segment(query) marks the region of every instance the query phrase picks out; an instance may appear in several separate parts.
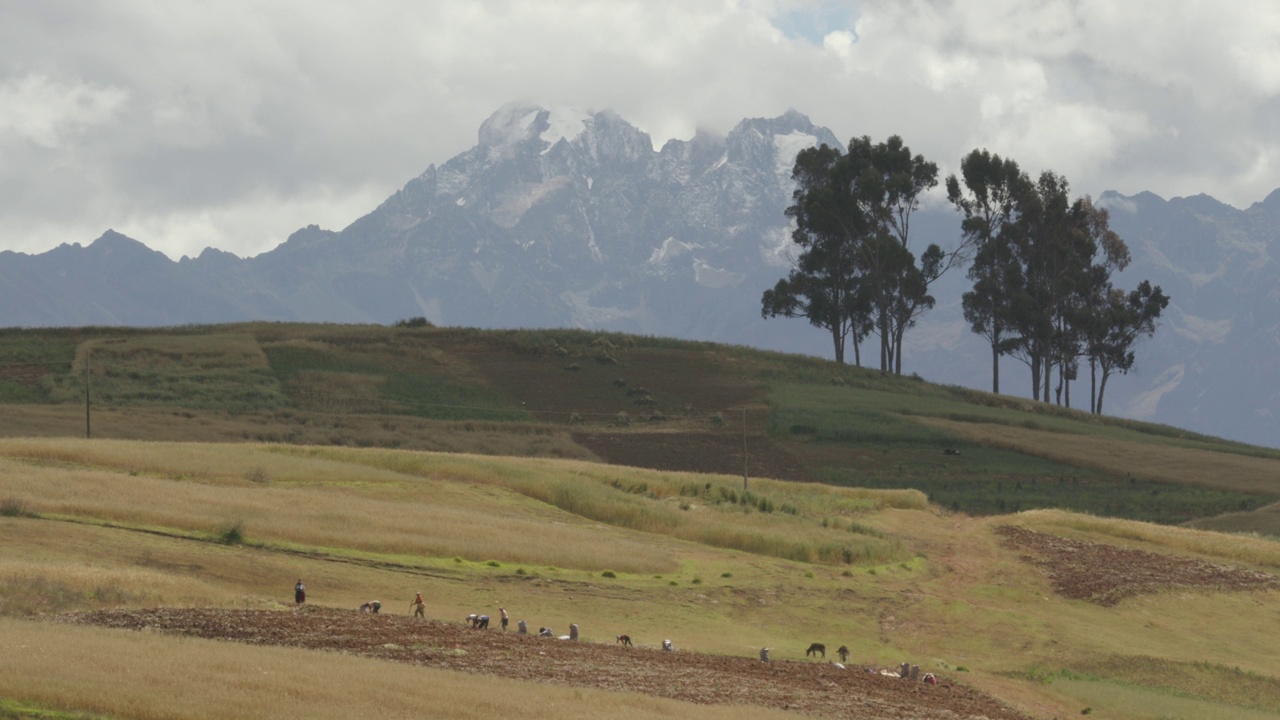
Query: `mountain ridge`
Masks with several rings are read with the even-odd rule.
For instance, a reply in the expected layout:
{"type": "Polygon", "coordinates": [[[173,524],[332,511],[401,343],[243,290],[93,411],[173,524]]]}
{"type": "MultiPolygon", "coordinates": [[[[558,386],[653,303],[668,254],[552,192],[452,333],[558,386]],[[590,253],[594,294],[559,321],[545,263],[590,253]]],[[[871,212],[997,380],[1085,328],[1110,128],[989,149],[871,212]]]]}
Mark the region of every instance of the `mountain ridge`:
{"type": "MultiPolygon", "coordinates": [[[[759,312],[761,293],[786,273],[794,252],[784,211],[791,198],[790,165],[796,151],[818,143],[844,143],[794,109],[774,118],[745,118],[723,135],[701,130],[688,140],[671,139],[655,150],[649,135],[611,111],[553,110],[529,103],[508,103],[479,126],[476,146],[422,172],[365,215],[338,231],[305,225],[268,252],[246,259],[213,248],[175,262],[112,230],[88,246],[64,245],[41,255],[0,254],[0,325],[165,325],[261,320],[387,323],[419,315],[437,324],[485,327],[578,327],[751,345],[830,357],[829,339],[800,320],[763,320],[759,312]]],[[[1172,423],[1191,429],[1270,446],[1280,445],[1280,396],[1259,389],[1280,386],[1269,339],[1280,334],[1279,276],[1272,258],[1280,232],[1279,189],[1242,211],[1203,195],[1166,200],[1146,191],[1129,197],[1109,191],[1098,197],[1134,254],[1134,263],[1117,278],[1126,288],[1145,278],[1163,287],[1173,300],[1155,337],[1138,347],[1138,369],[1108,386],[1109,412],[1172,423]]],[[[958,309],[964,273],[955,271],[937,285],[938,307],[907,335],[904,369],[936,381],[982,388],[990,383],[982,342],[969,332],[958,309]]],[[[913,223],[914,237],[948,247],[958,238],[958,215],[947,209],[921,209],[913,223]]],[[[1019,367],[1010,360],[1005,391],[1022,392],[1019,367]]]]}

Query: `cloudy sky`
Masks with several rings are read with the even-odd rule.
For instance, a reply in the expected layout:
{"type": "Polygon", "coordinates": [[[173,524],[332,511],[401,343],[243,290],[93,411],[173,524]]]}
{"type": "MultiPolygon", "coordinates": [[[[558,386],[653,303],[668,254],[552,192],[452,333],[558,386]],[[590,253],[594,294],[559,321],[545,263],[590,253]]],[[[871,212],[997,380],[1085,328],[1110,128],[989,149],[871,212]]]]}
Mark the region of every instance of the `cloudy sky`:
{"type": "Polygon", "coordinates": [[[1280,186],[1280,4],[1269,0],[977,0],[967,1],[681,0],[521,1],[513,0],[222,0],[216,3],[163,0],[0,0],[0,248],[38,253],[64,242],[86,243],[112,227],[176,258],[212,245],[245,256],[268,250],[307,223],[338,230],[380,203],[409,179],[475,144],[479,123],[509,100],[616,111],[661,142],[691,136],[697,126],[725,132],[743,117],[775,116],[793,107],[841,136],[901,134],[911,147],[952,172],[965,152],[980,146],[1012,157],[1032,173],[1049,168],[1066,175],[1076,193],[1153,191],[1166,197],[1204,192],[1243,209],[1280,186]]]}

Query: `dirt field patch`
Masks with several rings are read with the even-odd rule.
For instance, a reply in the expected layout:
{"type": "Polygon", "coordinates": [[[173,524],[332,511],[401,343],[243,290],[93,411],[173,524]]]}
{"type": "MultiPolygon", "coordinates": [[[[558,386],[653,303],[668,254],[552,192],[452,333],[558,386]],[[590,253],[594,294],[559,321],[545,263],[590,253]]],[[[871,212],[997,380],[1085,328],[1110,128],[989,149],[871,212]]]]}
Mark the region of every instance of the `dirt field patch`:
{"type": "Polygon", "coordinates": [[[1280,579],[1267,573],[1183,557],[1159,554],[1100,543],[1064,538],[1012,526],[1001,526],[996,529],[1006,546],[1023,552],[1022,558],[1045,571],[1059,594],[1067,598],[1084,600],[1103,606],[1114,606],[1125,598],[1172,589],[1201,589],[1221,591],[1280,589],[1280,579]]]}
{"type": "Polygon", "coordinates": [[[828,718],[919,719],[987,718],[994,720],[1027,718],[988,695],[943,677],[936,686],[874,674],[852,665],[846,670],[824,662],[778,661],[766,664],[751,658],[708,655],[677,650],[669,653],[653,647],[624,648],[613,644],[551,640],[493,630],[474,630],[461,623],[416,620],[405,616],[359,614],[353,611],[310,607],[300,611],[185,609],[108,610],[64,615],[60,621],[133,630],[146,630],[221,640],[341,652],[442,669],[486,674],[528,681],[632,692],[705,704],[731,704],[764,706],[828,718]]]}

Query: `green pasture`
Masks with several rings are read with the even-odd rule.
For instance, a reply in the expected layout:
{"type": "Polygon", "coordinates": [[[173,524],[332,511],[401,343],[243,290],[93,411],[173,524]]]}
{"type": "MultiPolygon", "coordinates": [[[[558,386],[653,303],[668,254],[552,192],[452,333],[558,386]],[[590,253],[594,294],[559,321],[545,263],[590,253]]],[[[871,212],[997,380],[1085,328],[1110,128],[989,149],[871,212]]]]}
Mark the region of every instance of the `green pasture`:
{"type": "Polygon", "coordinates": [[[1093,416],[1040,415],[1016,408],[970,404],[938,392],[909,394],[841,385],[778,383],[770,386],[773,433],[814,451],[817,477],[834,485],[879,488],[913,488],[924,492],[932,503],[957,511],[982,515],[1010,513],[1039,508],[1061,508],[1086,513],[1162,523],[1183,523],[1230,513],[1251,513],[1277,500],[1277,495],[1157,481],[1096,470],[1040,457],[1033,446],[1018,450],[980,444],[916,420],[926,416],[993,426],[1015,426],[1043,432],[1047,443],[1057,435],[1100,436],[1148,445],[1173,445],[1202,450],[1205,441],[1145,432],[1142,428],[1100,424],[1093,416]]]}

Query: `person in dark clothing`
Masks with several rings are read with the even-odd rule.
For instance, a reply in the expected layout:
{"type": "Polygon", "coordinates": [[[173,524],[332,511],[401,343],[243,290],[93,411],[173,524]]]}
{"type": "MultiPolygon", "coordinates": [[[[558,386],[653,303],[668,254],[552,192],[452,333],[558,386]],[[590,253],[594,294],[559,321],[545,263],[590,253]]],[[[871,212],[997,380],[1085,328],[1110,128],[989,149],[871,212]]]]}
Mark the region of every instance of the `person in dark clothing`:
{"type": "Polygon", "coordinates": [[[304,604],[306,600],[306,588],[301,579],[298,579],[294,587],[295,593],[295,604],[300,605],[304,604]]]}

